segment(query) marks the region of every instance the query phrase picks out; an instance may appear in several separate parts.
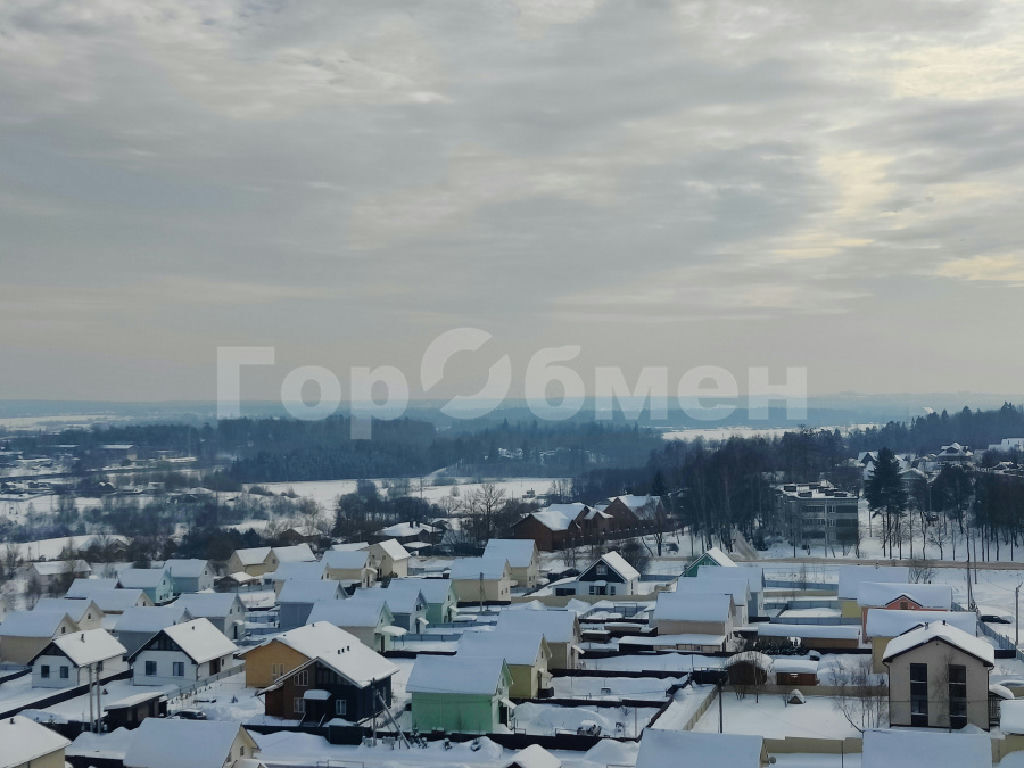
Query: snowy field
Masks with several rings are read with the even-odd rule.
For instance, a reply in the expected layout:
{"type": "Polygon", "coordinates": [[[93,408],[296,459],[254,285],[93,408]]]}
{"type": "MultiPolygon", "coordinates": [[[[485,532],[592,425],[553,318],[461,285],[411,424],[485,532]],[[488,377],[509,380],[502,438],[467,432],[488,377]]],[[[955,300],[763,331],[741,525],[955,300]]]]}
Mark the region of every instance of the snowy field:
{"type": "MultiPolygon", "coordinates": [[[[740,699],[736,694],[726,692],[721,696],[723,732],[728,733],[759,735],[770,738],[798,737],[837,738],[860,735],[837,708],[832,697],[818,696],[806,696],[806,703],[798,705],[787,705],[782,695],[761,695],[757,701],[752,694],[740,699]]],[[[719,729],[718,706],[715,702],[694,726],[694,732],[717,733],[719,729]]]]}
{"type": "Polygon", "coordinates": [[[589,677],[554,677],[553,681],[554,697],[564,699],[603,700],[616,700],[624,698],[638,699],[642,701],[664,699],[670,686],[681,684],[684,678],[625,678],[617,677],[611,678],[589,677]],[[612,689],[613,694],[601,693],[604,688],[612,689]]]}
{"type": "Polygon", "coordinates": [[[514,732],[535,735],[550,735],[563,732],[575,733],[578,727],[591,723],[599,724],[602,736],[613,736],[632,737],[638,735],[657,713],[657,707],[588,707],[582,704],[577,706],[564,706],[530,701],[515,706],[514,732]]]}

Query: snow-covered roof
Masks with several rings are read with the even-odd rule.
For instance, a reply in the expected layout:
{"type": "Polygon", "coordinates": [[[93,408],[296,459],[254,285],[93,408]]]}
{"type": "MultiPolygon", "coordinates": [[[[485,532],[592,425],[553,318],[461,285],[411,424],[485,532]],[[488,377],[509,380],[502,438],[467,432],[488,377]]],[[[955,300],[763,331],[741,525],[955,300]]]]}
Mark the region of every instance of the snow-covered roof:
{"type": "Polygon", "coordinates": [[[949,733],[936,730],[869,730],[864,732],[861,761],[862,768],[889,768],[894,765],[894,756],[898,755],[899,768],[934,768],[938,766],[955,766],[959,768],[992,768],[992,748],[990,736],[983,732],[965,732],[949,733]]]}
{"type": "Polygon", "coordinates": [[[859,587],[858,594],[858,603],[862,606],[880,606],[885,605],[901,597],[906,596],[922,607],[947,611],[951,609],[952,597],[952,589],[950,585],[934,584],[916,584],[873,582],[862,582],[859,587]]]}
{"type": "Polygon", "coordinates": [[[650,727],[643,731],[635,768],[664,768],[680,763],[681,756],[685,756],[686,765],[703,766],[718,765],[730,768],[759,768],[763,744],[763,737],[750,735],[701,733],[689,731],[666,730],[650,727]]]}
{"type": "Polygon", "coordinates": [[[763,653],[755,651],[743,651],[730,656],[724,663],[725,668],[729,668],[737,664],[749,664],[757,667],[766,672],[771,672],[773,668],[773,662],[772,658],[763,653]]]}
{"type": "Polygon", "coordinates": [[[375,652],[350,633],[326,621],[319,621],[273,636],[257,647],[262,647],[276,641],[289,647],[311,660],[318,659],[358,686],[363,688],[376,680],[381,680],[398,673],[398,667],[386,658],[375,652]]]}
{"type": "Polygon", "coordinates": [[[65,613],[76,622],[80,622],[91,608],[95,608],[98,612],[102,612],[92,599],[74,599],[55,597],[41,597],[32,610],[36,612],[54,611],[65,613]]]}
{"type": "Polygon", "coordinates": [[[0,756],[0,766],[5,767],[28,765],[35,760],[67,747],[71,742],[56,732],[28,718],[21,716],[0,719],[0,742],[3,746],[0,756]]]}
{"type": "Polygon", "coordinates": [[[229,762],[231,747],[241,728],[238,722],[223,720],[191,720],[175,718],[145,718],[134,732],[124,759],[124,768],[220,768],[229,762]]]}
{"type": "Polygon", "coordinates": [[[70,598],[82,598],[89,597],[94,592],[102,590],[110,590],[117,587],[117,578],[76,578],[67,591],[66,596],[70,598]]]}
{"type": "Polygon", "coordinates": [[[507,564],[507,560],[500,558],[470,557],[472,558],[459,558],[454,561],[451,570],[451,579],[479,579],[482,572],[484,579],[499,579],[503,577],[507,564]]]}
{"type": "Polygon", "coordinates": [[[53,576],[63,574],[70,571],[90,573],[92,568],[83,560],[58,560],[56,561],[39,561],[31,563],[31,567],[41,576],[53,576]]]}
{"type": "Polygon", "coordinates": [[[183,594],[172,605],[180,606],[187,610],[192,618],[222,618],[228,616],[237,605],[241,605],[240,599],[236,593],[224,593],[202,592],[204,593],[183,594]]]}
{"type": "Polygon", "coordinates": [[[601,561],[609,568],[619,575],[623,580],[627,582],[640,579],[640,573],[632,566],[616,551],[611,551],[601,555],[601,561]]]}
{"type": "Polygon", "coordinates": [[[378,546],[392,561],[402,561],[408,559],[410,556],[409,552],[394,538],[378,542],[374,546],[378,546]]]}
{"type": "Polygon", "coordinates": [[[275,571],[265,574],[264,578],[277,582],[294,579],[305,580],[317,580],[323,577],[325,568],[324,563],[317,561],[287,561],[281,563],[275,571]]]}
{"type": "Polygon", "coordinates": [[[355,551],[366,550],[370,546],[368,542],[350,542],[346,543],[337,543],[333,544],[330,551],[355,551]]]}
{"type": "Polygon", "coordinates": [[[196,663],[203,663],[212,659],[232,654],[239,649],[205,617],[179,624],[166,627],[161,631],[169,637],[196,663]]]}
{"type": "Polygon", "coordinates": [[[628,646],[637,646],[649,648],[674,648],[678,646],[705,646],[720,647],[726,642],[726,635],[703,634],[697,633],[685,633],[683,634],[659,634],[655,636],[625,636],[618,639],[619,647],[628,646]]]}
{"type": "Polygon", "coordinates": [[[376,536],[392,538],[404,538],[417,535],[423,532],[431,534],[439,530],[427,524],[421,524],[415,525],[411,522],[405,521],[381,529],[375,532],[376,536]]]}
{"type": "Polygon", "coordinates": [[[311,549],[307,543],[302,543],[297,545],[277,547],[273,547],[273,553],[279,562],[296,562],[303,561],[307,562],[315,560],[315,556],[311,549]]]}
{"type": "Polygon", "coordinates": [[[210,565],[208,561],[199,559],[170,559],[164,562],[164,569],[174,578],[197,578],[203,575],[204,572],[210,565]]]}
{"type": "Polygon", "coordinates": [[[549,530],[567,530],[579,514],[588,507],[581,503],[570,503],[568,504],[555,504],[539,509],[532,513],[533,517],[546,526],[549,530]]]}
{"type": "Polygon", "coordinates": [[[699,572],[710,572],[735,574],[735,578],[679,578],[674,585],[674,591],[678,594],[702,595],[713,594],[731,594],[735,605],[746,605],[750,594],[748,577],[744,574],[737,572],[741,569],[702,568],[699,572]]]}
{"type": "Polygon", "coordinates": [[[644,496],[634,495],[623,495],[615,497],[609,497],[607,501],[612,502],[617,499],[627,506],[630,510],[635,511],[643,508],[649,504],[656,505],[659,501],[657,497],[649,495],[644,496]]]}
{"type": "Polygon", "coordinates": [[[258,565],[264,563],[271,551],[272,547],[256,547],[250,548],[239,549],[234,552],[242,566],[249,566],[258,565]]]}
{"type": "Polygon", "coordinates": [[[470,657],[462,656],[418,655],[406,685],[407,693],[443,693],[484,695],[496,693],[502,680],[502,676],[505,663],[501,657],[470,657]]]}
{"type": "Polygon", "coordinates": [[[143,592],[140,588],[115,588],[113,589],[102,589],[91,592],[87,597],[96,603],[104,613],[120,613],[144,601],[143,592]]]}
{"type": "Polygon", "coordinates": [[[443,604],[451,597],[452,583],[450,579],[428,578],[396,578],[389,582],[388,589],[398,589],[415,590],[421,592],[428,603],[443,604]]]}
{"type": "Polygon", "coordinates": [[[387,602],[388,606],[393,612],[410,613],[416,609],[420,596],[426,604],[426,597],[422,595],[419,585],[411,582],[424,581],[420,579],[393,579],[387,587],[375,587],[357,590],[356,596],[375,597],[387,602]]]}
{"type": "Polygon", "coordinates": [[[780,657],[773,660],[774,665],[774,669],[777,673],[790,674],[817,674],[819,666],[819,662],[814,659],[795,658],[793,657],[780,657]]]}
{"type": "Polygon", "coordinates": [[[839,569],[838,596],[841,599],[857,599],[860,585],[865,582],[871,582],[897,584],[898,583],[905,584],[909,583],[909,567],[897,566],[841,565],[839,569]]]}
{"type": "Polygon", "coordinates": [[[63,620],[70,619],[67,614],[59,611],[14,611],[9,613],[4,621],[0,626],[0,636],[44,638],[54,636],[63,620]]]}
{"type": "Polygon", "coordinates": [[[323,562],[327,568],[334,569],[353,570],[365,568],[369,557],[369,552],[365,550],[329,550],[323,554],[323,562]]]}
{"type": "Polygon", "coordinates": [[[654,620],[694,621],[705,622],[726,622],[729,618],[733,599],[727,594],[690,594],[674,592],[661,592],[658,596],[653,616],[654,620]]]}
{"type": "Polygon", "coordinates": [[[122,587],[127,588],[137,588],[142,589],[159,587],[164,582],[166,575],[165,569],[126,568],[118,572],[118,580],[122,587]]]}
{"type": "Polygon", "coordinates": [[[962,611],[900,610],[892,610],[877,608],[867,610],[866,638],[877,637],[894,637],[902,634],[918,625],[938,621],[944,621],[970,634],[975,634],[977,627],[977,616],[974,612],[962,611]]]}
{"type": "Polygon", "coordinates": [[[344,600],[323,600],[315,602],[306,622],[310,624],[320,621],[326,621],[341,627],[376,627],[380,624],[382,614],[387,606],[385,600],[362,597],[357,596],[344,600]]]}
{"type": "Polygon", "coordinates": [[[543,634],[548,643],[571,643],[577,640],[575,633],[576,621],[576,615],[573,611],[561,610],[548,610],[528,611],[506,610],[499,613],[496,625],[496,632],[517,632],[529,629],[535,629],[543,634]]]}
{"type": "MultiPolygon", "coordinates": [[[[185,607],[177,601],[176,602],[160,606],[132,606],[117,618],[114,628],[114,632],[144,632],[155,633],[166,627],[184,620],[185,607]]],[[[193,614],[191,618],[196,618],[193,614]]]]}
{"type": "Polygon", "coordinates": [[[318,601],[342,598],[343,590],[339,582],[334,580],[290,579],[284,582],[277,600],[282,604],[288,603],[311,604],[318,601]]]}
{"type": "Polygon", "coordinates": [[[787,624],[762,622],[757,624],[758,635],[764,637],[792,637],[826,639],[860,640],[860,625],[829,625],[787,624]]]}
{"type": "Polygon", "coordinates": [[[116,657],[119,658],[125,654],[126,650],[120,642],[104,629],[98,628],[73,633],[56,638],[52,641],[72,663],[79,667],[85,666],[116,657]]]}
{"type": "Polygon", "coordinates": [[[503,558],[509,561],[512,568],[527,568],[536,558],[536,543],[531,539],[490,539],[486,544],[483,557],[503,558]]]}
{"type": "Polygon", "coordinates": [[[1000,705],[1000,729],[1003,734],[1024,735],[1024,699],[1019,700],[1004,700],[1000,705]]]}
{"type": "Polygon", "coordinates": [[[994,663],[994,648],[985,639],[979,638],[947,623],[936,621],[919,628],[911,630],[890,640],[883,655],[883,660],[889,660],[910,650],[934,640],[945,642],[982,661],[991,667],[994,663]]]}
{"type": "Polygon", "coordinates": [[[543,634],[537,630],[528,630],[512,632],[499,629],[481,632],[469,631],[463,634],[458,644],[457,653],[459,657],[496,657],[503,658],[508,665],[534,665],[541,653],[543,634]]]}
{"type": "Polygon", "coordinates": [[[1015,696],[1009,688],[1001,684],[993,683],[989,685],[989,693],[994,695],[1004,700],[1015,700],[1015,696]]]}

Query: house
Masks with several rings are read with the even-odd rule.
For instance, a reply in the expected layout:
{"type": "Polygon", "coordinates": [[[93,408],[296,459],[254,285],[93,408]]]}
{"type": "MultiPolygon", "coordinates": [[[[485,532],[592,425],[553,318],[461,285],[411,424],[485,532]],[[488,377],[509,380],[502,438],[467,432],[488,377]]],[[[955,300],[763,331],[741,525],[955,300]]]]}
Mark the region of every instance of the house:
{"type": "MultiPolygon", "coordinates": [[[[730,575],[720,578],[710,577],[684,578],[678,579],[673,590],[678,594],[702,595],[711,594],[728,594],[732,596],[735,610],[734,621],[734,626],[743,626],[747,625],[749,618],[748,612],[751,599],[748,580],[746,574],[741,572],[747,569],[715,569],[715,573],[726,573],[730,575]]],[[[703,569],[709,571],[713,569],[703,569]]]]}
{"type": "Polygon", "coordinates": [[[252,736],[239,723],[228,720],[193,720],[173,718],[146,718],[131,734],[131,739],[123,759],[123,768],[226,768],[237,765],[237,761],[253,757],[258,748],[252,736]]]}
{"type": "Polygon", "coordinates": [[[216,593],[206,592],[196,594],[183,594],[172,605],[180,606],[188,612],[189,618],[194,619],[203,618],[207,619],[230,640],[240,640],[246,636],[246,609],[237,593],[216,593]]]}
{"type": "Polygon", "coordinates": [[[0,720],[0,768],[65,768],[65,749],[71,742],[60,734],[26,717],[14,716],[0,720]]]}
{"type": "Polygon", "coordinates": [[[440,730],[449,733],[466,733],[485,734],[495,732],[499,726],[512,727],[514,706],[510,702],[511,673],[502,658],[490,658],[432,655],[419,655],[416,660],[405,689],[411,695],[412,727],[421,732],[440,730]]]}
{"type": "Polygon", "coordinates": [[[859,498],[857,494],[839,490],[826,480],[804,484],[786,484],[775,488],[777,517],[786,526],[789,540],[795,547],[821,543],[826,547],[838,544],[847,546],[854,545],[858,539],[859,498]]]}
{"type": "Polygon", "coordinates": [[[417,582],[416,587],[424,597],[426,601],[426,610],[425,617],[430,625],[446,624],[452,622],[456,614],[457,599],[451,579],[433,578],[420,578],[413,580],[393,580],[389,585],[409,583],[413,581],[417,582]]]}
{"type": "Polygon", "coordinates": [[[0,660],[17,664],[25,665],[55,638],[78,631],[77,624],[65,613],[58,611],[12,611],[0,627],[0,660]]]}
{"type": "Polygon", "coordinates": [[[92,629],[63,635],[53,640],[29,662],[32,667],[32,687],[74,687],[117,674],[129,668],[124,658],[125,648],[115,637],[103,629],[92,629]]]}
{"type": "Polygon", "coordinates": [[[147,641],[164,628],[187,621],[193,618],[184,607],[177,601],[161,606],[145,606],[131,607],[117,617],[113,630],[114,634],[125,649],[126,655],[132,655],[147,641]]]}
{"type": "Polygon", "coordinates": [[[132,669],[132,682],[136,685],[161,685],[174,684],[184,686],[205,680],[218,674],[231,663],[233,654],[239,649],[208,620],[201,618],[166,627],[161,630],[129,657],[132,669]]]}
{"type": "Polygon", "coordinates": [[[842,565],[838,567],[839,577],[837,593],[843,618],[861,618],[861,611],[858,601],[859,593],[861,584],[868,582],[900,584],[908,584],[910,580],[910,568],[905,566],[884,566],[842,565]]]}
{"type": "Polygon", "coordinates": [[[394,618],[385,600],[371,597],[362,597],[358,595],[346,600],[329,600],[317,602],[307,618],[308,625],[320,621],[327,621],[351,633],[368,647],[380,653],[390,650],[392,637],[403,635],[407,631],[394,625],[394,618]]]}
{"type": "Polygon", "coordinates": [[[580,629],[578,617],[575,611],[561,610],[548,610],[510,609],[499,612],[495,632],[517,633],[532,630],[542,632],[550,652],[549,668],[556,670],[578,669],[580,645],[580,629]]]}
{"type": "Polygon", "coordinates": [[[366,549],[360,550],[337,550],[333,549],[323,553],[324,574],[327,579],[346,582],[353,582],[364,588],[369,586],[377,579],[376,568],[370,564],[370,554],[366,549]]]}
{"type": "Polygon", "coordinates": [[[989,704],[990,672],[994,665],[994,651],[992,645],[947,623],[931,622],[890,640],[882,658],[889,672],[890,710],[890,724],[905,726],[924,726],[959,729],[970,723],[986,730],[990,728],[989,704]]]}
{"type": "Polygon", "coordinates": [[[387,587],[379,587],[357,591],[357,596],[378,598],[385,601],[392,613],[394,624],[415,634],[422,634],[429,622],[426,617],[427,609],[427,602],[420,589],[420,583],[424,579],[392,579],[387,587]]]}
{"type": "Polygon", "coordinates": [[[773,669],[775,677],[773,682],[777,685],[793,688],[818,686],[819,682],[818,672],[819,662],[813,658],[805,658],[790,656],[783,656],[773,659],[773,669]]]}
{"type": "Polygon", "coordinates": [[[326,622],[319,622],[296,629],[246,653],[247,665],[253,660],[262,667],[266,660],[276,657],[271,645],[286,646],[292,653],[307,658],[304,662],[280,675],[259,693],[264,699],[265,715],[320,724],[336,718],[357,722],[373,717],[391,705],[391,678],[399,671],[397,666],[366,646],[353,635],[326,622]]]}
{"type": "Polygon", "coordinates": [[[937,621],[943,621],[972,635],[977,634],[977,614],[973,612],[914,610],[903,611],[873,608],[868,610],[864,640],[872,644],[873,672],[882,673],[886,670],[882,659],[889,640],[921,625],[937,621]]]}
{"type": "Polygon", "coordinates": [[[734,628],[735,605],[730,594],[690,594],[683,592],[661,592],[658,596],[651,622],[656,629],[659,639],[668,636],[678,640],[676,647],[680,650],[707,651],[719,651],[730,650],[731,640],[734,628]]]}
{"type": "Polygon", "coordinates": [[[72,560],[40,561],[29,563],[29,575],[35,579],[44,593],[62,582],[65,587],[72,579],[88,577],[92,571],[91,566],[82,559],[72,560]]]}
{"type": "Polygon", "coordinates": [[[394,539],[403,545],[419,543],[435,543],[442,529],[429,525],[411,521],[405,521],[386,527],[374,532],[373,536],[379,540],[394,539]]]}
{"type": "Polygon", "coordinates": [[[506,632],[497,629],[493,631],[465,632],[459,641],[456,658],[503,658],[511,675],[510,696],[519,699],[535,699],[553,694],[551,675],[549,669],[551,654],[543,634],[536,630],[530,631],[506,632]]]}
{"type": "Polygon", "coordinates": [[[281,563],[275,571],[264,574],[263,579],[264,584],[272,584],[277,595],[279,595],[283,584],[290,579],[307,581],[324,579],[325,573],[325,565],[319,561],[293,561],[281,563]]]}
{"type": "Polygon", "coordinates": [[[483,556],[484,558],[508,560],[511,570],[511,574],[516,586],[522,588],[531,589],[537,586],[539,582],[539,557],[536,542],[531,539],[492,539],[487,542],[483,556]]]}
{"type": "Polygon", "coordinates": [[[660,498],[656,496],[621,495],[616,497],[610,497],[607,504],[600,511],[611,520],[609,526],[612,530],[632,529],[637,531],[646,521],[650,521],[664,517],[665,509],[660,498]]]}
{"type": "Polygon", "coordinates": [[[952,464],[968,464],[973,463],[974,455],[968,447],[955,442],[949,445],[943,445],[940,450],[935,456],[935,461],[941,465],[952,464]]]}
{"type": "Polygon", "coordinates": [[[272,556],[271,560],[274,570],[281,564],[288,562],[311,562],[317,560],[308,543],[301,543],[289,546],[277,546],[272,548],[272,556]]]}
{"type": "Polygon", "coordinates": [[[615,551],[607,553],[580,574],[575,583],[575,595],[635,595],[640,578],[640,573],[615,551]]]}
{"type": "Polygon", "coordinates": [[[746,616],[744,623],[748,622],[762,615],[762,599],[764,588],[764,578],[762,566],[743,565],[736,568],[701,568],[697,570],[696,581],[708,584],[716,584],[732,593],[735,600],[737,595],[745,596],[744,612],[746,616]],[[746,580],[746,590],[739,584],[734,582],[746,580]]]}
{"type": "Polygon", "coordinates": [[[583,530],[579,520],[585,518],[590,509],[587,505],[579,503],[551,505],[527,514],[513,525],[511,531],[513,537],[519,539],[532,539],[539,550],[549,552],[564,548],[569,542],[581,542],[583,538],[583,530]]]}
{"type": "Polygon", "coordinates": [[[371,544],[368,549],[370,565],[377,570],[378,579],[393,577],[403,578],[408,576],[408,564],[410,557],[409,552],[394,538],[371,544]]]}
{"type": "Polygon", "coordinates": [[[78,630],[95,629],[101,627],[105,615],[95,602],[89,599],[78,600],[58,597],[41,597],[32,610],[36,612],[45,611],[55,611],[67,614],[75,623],[78,630]]]}
{"type": "Polygon", "coordinates": [[[807,650],[827,651],[832,650],[855,650],[860,647],[861,631],[858,625],[819,624],[794,624],[761,622],[756,625],[759,645],[766,647],[785,645],[791,637],[799,639],[801,648],[807,650]]]}
{"type": "Polygon", "coordinates": [[[169,559],[164,564],[164,568],[170,576],[173,595],[197,593],[213,589],[216,575],[215,570],[209,561],[198,559],[169,559]]]}
{"type": "Polygon", "coordinates": [[[952,606],[952,587],[948,585],[932,584],[911,584],[864,582],[859,585],[858,596],[862,629],[866,633],[867,612],[872,608],[890,610],[910,611],[923,610],[951,611],[952,606]]]}
{"type": "Polygon", "coordinates": [[[725,734],[702,733],[678,730],[665,730],[648,726],[643,732],[635,766],[639,768],[664,768],[682,764],[681,760],[684,755],[686,765],[701,766],[719,765],[725,768],[758,768],[769,763],[763,738],[759,736],[729,733],[725,734]]]}
{"type": "Polygon", "coordinates": [[[511,586],[512,582],[511,569],[507,560],[500,558],[489,559],[482,558],[458,558],[453,563],[450,576],[459,603],[511,603],[511,586]]]}
{"type": "Polygon", "coordinates": [[[256,577],[261,577],[269,571],[276,570],[278,562],[272,558],[272,547],[266,546],[240,549],[233,552],[227,563],[227,569],[229,573],[243,572],[249,576],[256,577]]]}
{"type": "Polygon", "coordinates": [[[736,563],[717,547],[711,547],[687,565],[682,574],[685,577],[695,577],[701,567],[720,567],[733,568],[738,567],[736,563]]]}
{"type": "Polygon", "coordinates": [[[141,589],[156,606],[168,602],[173,599],[174,594],[170,576],[164,569],[126,568],[118,572],[118,582],[120,587],[128,589],[141,589]]]}
{"type": "Polygon", "coordinates": [[[118,589],[98,589],[92,592],[88,596],[100,609],[105,615],[120,614],[133,606],[151,606],[155,604],[142,589],[134,588],[118,589]]]}
{"type": "Polygon", "coordinates": [[[346,595],[341,583],[330,580],[308,580],[292,579],[285,582],[278,597],[279,615],[279,629],[288,630],[305,625],[315,603],[319,602],[344,599],[346,595]]]}
{"type": "Polygon", "coordinates": [[[992,746],[989,736],[983,733],[950,733],[886,729],[882,730],[868,730],[864,732],[860,764],[862,768],[936,768],[942,766],[961,768],[992,768],[993,762],[992,746]]]}
{"type": "Polygon", "coordinates": [[[80,599],[90,596],[93,592],[101,590],[111,590],[117,588],[117,578],[111,578],[89,577],[91,578],[76,578],[69,587],[65,596],[74,599],[80,599]]]}

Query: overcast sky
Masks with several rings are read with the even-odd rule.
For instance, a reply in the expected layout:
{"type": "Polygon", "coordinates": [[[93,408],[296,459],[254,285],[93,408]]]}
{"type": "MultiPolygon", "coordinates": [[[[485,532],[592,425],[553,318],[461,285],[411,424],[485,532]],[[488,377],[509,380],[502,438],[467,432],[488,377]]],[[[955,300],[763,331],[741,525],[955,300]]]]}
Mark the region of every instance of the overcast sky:
{"type": "Polygon", "coordinates": [[[580,344],[579,372],[617,363],[632,377],[641,366],[724,365],[744,384],[749,365],[807,366],[811,392],[1023,391],[1024,234],[1024,5],[1013,1],[697,2],[594,0],[246,2],[167,0],[4,0],[0,10],[0,398],[212,399],[218,345],[276,346],[278,366],[243,378],[245,397],[273,398],[287,369],[300,363],[326,366],[344,378],[351,365],[397,364],[417,387],[420,355],[437,333],[463,325],[486,329],[494,340],[448,369],[442,389],[476,391],[490,363],[508,352],[519,380],[537,347],[580,344]]]}

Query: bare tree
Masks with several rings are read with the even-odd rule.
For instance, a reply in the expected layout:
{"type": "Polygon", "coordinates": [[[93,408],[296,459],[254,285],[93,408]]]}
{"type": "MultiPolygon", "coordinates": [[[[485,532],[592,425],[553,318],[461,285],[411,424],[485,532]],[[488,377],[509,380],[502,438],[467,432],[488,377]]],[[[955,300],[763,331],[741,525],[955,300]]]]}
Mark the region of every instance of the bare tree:
{"type": "Polygon", "coordinates": [[[871,671],[871,656],[857,657],[853,665],[848,668],[837,667],[833,673],[832,685],[837,689],[834,699],[834,704],[852,726],[862,733],[866,730],[888,726],[889,719],[887,690],[882,686],[878,685],[871,671]]]}
{"type": "Polygon", "coordinates": [[[909,567],[909,579],[911,583],[919,584],[922,583],[931,583],[935,575],[935,569],[923,560],[911,560],[909,567]]]}

